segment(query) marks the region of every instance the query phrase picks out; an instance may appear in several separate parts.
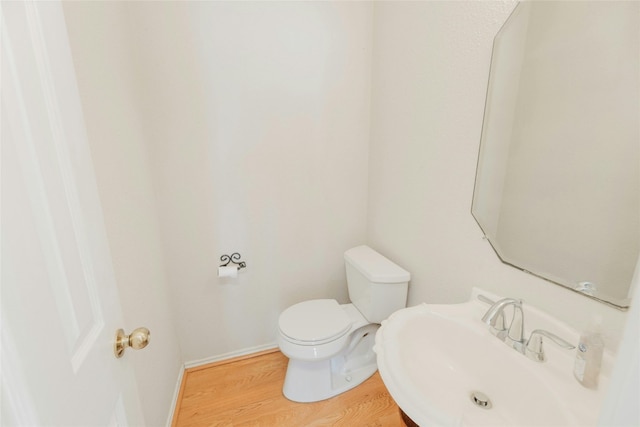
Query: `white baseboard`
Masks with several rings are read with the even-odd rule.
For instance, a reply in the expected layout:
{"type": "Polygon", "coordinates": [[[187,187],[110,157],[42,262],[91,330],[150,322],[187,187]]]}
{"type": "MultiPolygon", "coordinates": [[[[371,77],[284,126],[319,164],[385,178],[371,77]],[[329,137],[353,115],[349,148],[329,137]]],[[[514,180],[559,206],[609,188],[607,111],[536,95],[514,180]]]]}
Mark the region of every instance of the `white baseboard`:
{"type": "Polygon", "coordinates": [[[178,404],[178,400],[180,392],[182,381],[184,375],[185,369],[184,365],[180,367],[177,379],[171,406],[166,424],[166,427],[171,427],[176,408],[178,404]]]}
{"type": "Polygon", "coordinates": [[[264,351],[278,348],[277,343],[274,342],[266,344],[243,349],[219,355],[187,362],[186,361],[184,365],[184,369],[187,369],[207,364],[221,361],[264,351]]]}

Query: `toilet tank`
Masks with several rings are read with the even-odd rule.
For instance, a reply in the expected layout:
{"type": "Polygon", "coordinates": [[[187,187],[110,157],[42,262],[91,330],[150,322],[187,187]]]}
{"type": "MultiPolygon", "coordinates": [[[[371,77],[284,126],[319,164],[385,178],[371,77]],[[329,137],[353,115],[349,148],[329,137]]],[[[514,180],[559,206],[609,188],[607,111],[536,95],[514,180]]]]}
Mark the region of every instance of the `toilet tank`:
{"type": "Polygon", "coordinates": [[[347,250],[344,255],[349,296],[350,300],[367,320],[373,323],[380,323],[391,314],[399,309],[406,307],[408,284],[410,277],[410,273],[377,252],[367,246],[363,245],[347,250]]]}

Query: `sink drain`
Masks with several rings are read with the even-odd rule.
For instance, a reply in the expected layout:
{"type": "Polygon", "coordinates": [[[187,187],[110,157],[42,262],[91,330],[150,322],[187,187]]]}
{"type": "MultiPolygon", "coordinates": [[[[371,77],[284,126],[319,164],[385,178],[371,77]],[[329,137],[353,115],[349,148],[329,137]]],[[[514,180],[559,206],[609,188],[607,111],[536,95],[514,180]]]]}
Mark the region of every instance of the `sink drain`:
{"type": "Polygon", "coordinates": [[[484,409],[490,409],[492,408],[492,404],[488,396],[481,392],[476,391],[472,391],[470,395],[470,399],[475,405],[484,409]]]}

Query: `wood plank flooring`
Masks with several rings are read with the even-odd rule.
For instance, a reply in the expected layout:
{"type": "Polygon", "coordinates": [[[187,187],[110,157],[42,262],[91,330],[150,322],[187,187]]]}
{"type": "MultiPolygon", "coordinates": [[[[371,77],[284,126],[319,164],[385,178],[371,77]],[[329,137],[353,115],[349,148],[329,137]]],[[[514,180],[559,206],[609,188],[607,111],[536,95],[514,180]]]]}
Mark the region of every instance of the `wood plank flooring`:
{"type": "Polygon", "coordinates": [[[231,426],[275,426],[279,427],[324,426],[351,426],[405,427],[398,408],[388,393],[378,373],[359,386],[347,392],[325,401],[301,404],[289,401],[281,394],[288,359],[279,351],[275,350],[252,357],[190,369],[185,372],[172,427],[231,426]]]}

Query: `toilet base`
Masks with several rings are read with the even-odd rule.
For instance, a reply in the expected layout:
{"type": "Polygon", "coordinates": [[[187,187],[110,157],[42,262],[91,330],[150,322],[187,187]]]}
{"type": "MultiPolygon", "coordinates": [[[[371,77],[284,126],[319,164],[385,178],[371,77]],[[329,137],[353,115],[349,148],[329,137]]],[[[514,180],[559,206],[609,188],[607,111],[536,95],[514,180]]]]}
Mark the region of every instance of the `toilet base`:
{"type": "Polygon", "coordinates": [[[345,392],[361,384],[377,371],[376,354],[372,351],[375,338],[375,333],[379,325],[370,324],[355,331],[351,341],[355,344],[350,346],[333,358],[319,361],[305,361],[293,359],[289,360],[283,388],[283,393],[286,398],[292,401],[306,403],[324,400],[345,392]]]}

